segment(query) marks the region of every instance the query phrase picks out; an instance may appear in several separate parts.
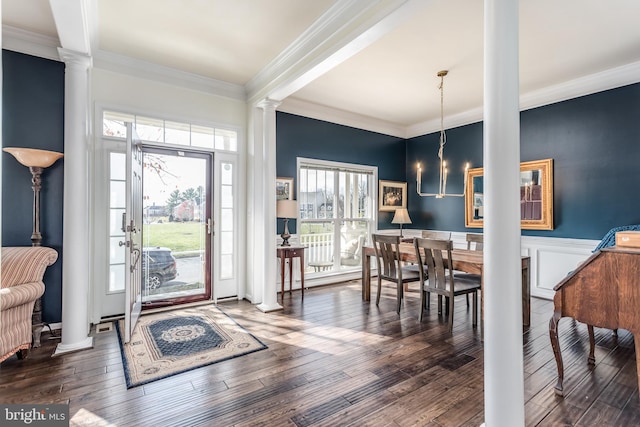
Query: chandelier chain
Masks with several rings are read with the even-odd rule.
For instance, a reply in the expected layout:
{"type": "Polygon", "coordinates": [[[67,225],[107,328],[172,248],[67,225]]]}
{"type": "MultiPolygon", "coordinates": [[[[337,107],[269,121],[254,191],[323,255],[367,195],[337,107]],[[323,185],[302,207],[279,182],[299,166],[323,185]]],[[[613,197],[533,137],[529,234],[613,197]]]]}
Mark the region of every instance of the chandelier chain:
{"type": "Polygon", "coordinates": [[[446,74],[445,72],[441,72],[437,74],[440,76],[441,80],[439,87],[440,93],[440,97],[441,123],[440,142],[438,154],[438,158],[442,159],[444,146],[446,143],[446,135],[444,125],[444,77],[446,74]]]}

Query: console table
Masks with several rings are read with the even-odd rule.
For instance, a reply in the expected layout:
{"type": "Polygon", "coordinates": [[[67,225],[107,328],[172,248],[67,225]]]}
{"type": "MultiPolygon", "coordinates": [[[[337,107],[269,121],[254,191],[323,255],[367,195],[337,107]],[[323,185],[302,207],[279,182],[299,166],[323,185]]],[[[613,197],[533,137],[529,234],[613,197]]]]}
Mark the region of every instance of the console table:
{"type": "Polygon", "coordinates": [[[281,294],[282,302],[284,302],[285,280],[285,261],[288,260],[289,268],[289,291],[291,294],[293,283],[292,268],[293,258],[300,258],[301,289],[302,299],[304,299],[304,254],[305,246],[277,246],[277,256],[280,260],[281,284],[281,294]]]}

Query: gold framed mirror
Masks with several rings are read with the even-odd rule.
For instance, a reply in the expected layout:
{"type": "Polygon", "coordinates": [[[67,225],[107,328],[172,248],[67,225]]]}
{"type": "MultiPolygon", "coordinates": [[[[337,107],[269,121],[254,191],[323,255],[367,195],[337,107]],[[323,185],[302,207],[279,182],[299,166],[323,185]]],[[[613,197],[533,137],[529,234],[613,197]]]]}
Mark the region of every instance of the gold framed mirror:
{"type": "MultiPolygon", "coordinates": [[[[520,167],[520,191],[521,229],[538,230],[550,230],[554,229],[553,218],[553,158],[535,161],[521,162],[520,167]]],[[[465,195],[465,226],[469,228],[482,228],[484,211],[483,194],[483,168],[474,168],[467,171],[467,183],[465,195]]]]}

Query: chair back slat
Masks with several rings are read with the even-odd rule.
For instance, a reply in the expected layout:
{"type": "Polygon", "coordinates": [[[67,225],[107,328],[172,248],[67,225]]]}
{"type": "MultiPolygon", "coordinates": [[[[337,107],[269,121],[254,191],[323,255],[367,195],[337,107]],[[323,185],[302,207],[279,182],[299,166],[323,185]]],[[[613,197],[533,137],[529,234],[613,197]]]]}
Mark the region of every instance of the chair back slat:
{"type": "Polygon", "coordinates": [[[451,238],[451,232],[438,231],[428,230],[422,230],[422,238],[425,238],[441,240],[450,240],[451,238]]]}
{"type": "Polygon", "coordinates": [[[400,236],[394,236],[374,234],[372,237],[378,263],[383,279],[394,281],[402,277],[402,272],[400,268],[399,246],[400,242],[400,236]]]}
{"type": "Polygon", "coordinates": [[[450,275],[452,270],[451,252],[453,245],[451,240],[441,240],[425,238],[415,238],[414,243],[416,251],[416,256],[420,267],[421,281],[428,280],[429,286],[438,289],[443,290],[447,289],[447,282],[446,278],[447,270],[450,275]]]}
{"type": "Polygon", "coordinates": [[[475,233],[467,233],[466,236],[467,246],[467,250],[471,250],[482,251],[483,249],[483,234],[475,233]]]}

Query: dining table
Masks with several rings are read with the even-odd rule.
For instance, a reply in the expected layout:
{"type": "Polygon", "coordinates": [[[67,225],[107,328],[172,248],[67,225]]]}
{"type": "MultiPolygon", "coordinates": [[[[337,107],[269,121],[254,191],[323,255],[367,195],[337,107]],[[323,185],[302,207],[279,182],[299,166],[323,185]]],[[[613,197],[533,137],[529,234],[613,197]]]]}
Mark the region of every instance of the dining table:
{"type": "MultiPolygon", "coordinates": [[[[481,311],[483,312],[482,296],[484,287],[484,277],[483,273],[484,259],[482,251],[471,250],[454,248],[451,252],[453,269],[459,271],[467,273],[480,275],[482,284],[481,293],[481,311]]],[[[521,268],[522,304],[523,326],[530,326],[530,256],[521,256],[521,268]]],[[[364,301],[370,301],[371,297],[371,258],[375,256],[375,249],[371,246],[363,246],[362,267],[362,297],[364,301]]],[[[414,244],[405,241],[399,244],[400,258],[402,262],[416,263],[417,261],[414,244]]]]}

